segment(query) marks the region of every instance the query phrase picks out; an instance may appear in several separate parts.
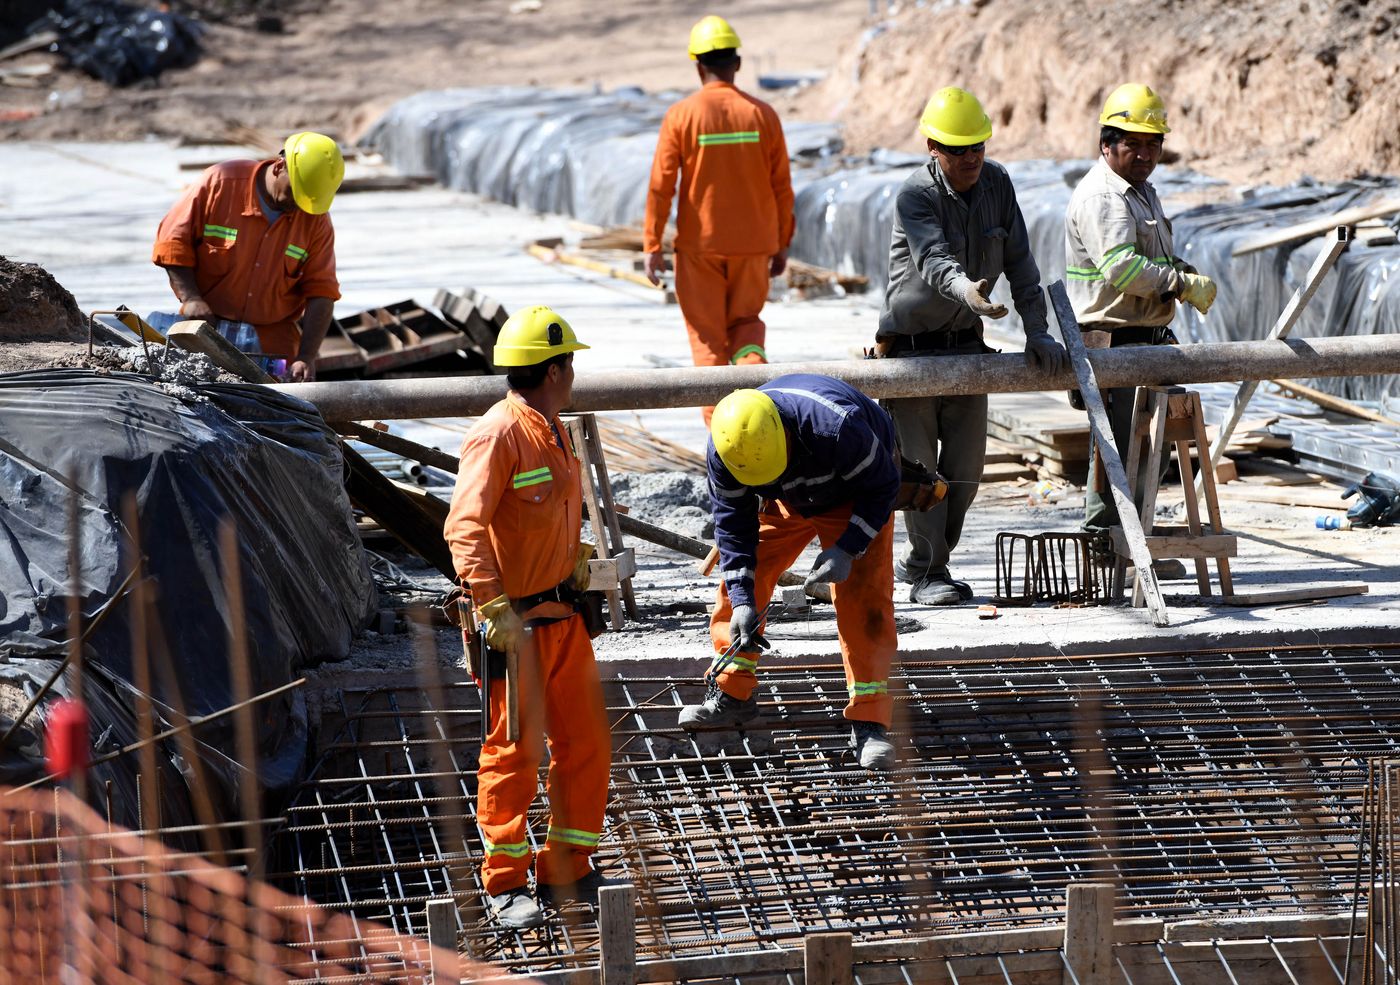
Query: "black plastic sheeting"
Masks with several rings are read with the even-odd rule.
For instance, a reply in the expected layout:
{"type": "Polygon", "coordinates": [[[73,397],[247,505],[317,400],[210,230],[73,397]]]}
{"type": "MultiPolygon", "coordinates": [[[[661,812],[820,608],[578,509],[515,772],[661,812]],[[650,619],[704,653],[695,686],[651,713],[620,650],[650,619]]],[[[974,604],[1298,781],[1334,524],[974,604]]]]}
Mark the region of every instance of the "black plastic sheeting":
{"type": "MultiPolygon", "coordinates": [[[[514,86],[424,92],[395,103],[361,141],[384,154],[399,171],[409,174],[431,174],[446,186],[536,211],[563,214],[600,225],[639,224],[644,214],[647,185],[659,127],[666,108],[685,94],[677,92],[650,94],[632,87],[609,92],[553,91],[514,86]]],[[[841,145],[834,124],[784,124],[790,155],[801,160],[818,158],[838,151],[841,145]]]]}
{"type": "MultiPolygon", "coordinates": [[[[634,88],[601,94],[498,87],[421,93],[395,104],[365,138],[402,172],[433,174],[445,185],[539,211],[564,214],[602,225],[630,225],[642,221],[648,175],[661,115],[679,93],[648,94],[634,88]]],[[[1219,298],[1207,318],[1184,306],[1173,325],[1182,341],[1256,340],[1266,336],[1324,243],[1317,239],[1232,258],[1238,242],[1271,229],[1321,217],[1400,189],[1396,179],[1359,180],[1326,185],[1306,180],[1291,188],[1259,190],[1228,202],[1197,205],[1202,198],[1220,199],[1221,183],[1184,169],[1159,168],[1152,179],[1174,223],[1176,253],[1219,282],[1219,298]]],[[[839,159],[840,132],[830,124],[784,123],[794,166],[796,231],[791,252],[796,259],[871,279],[873,292],[884,289],[896,192],[909,172],[927,160],[922,156],[878,150],[866,160],[839,159]]],[[[1352,247],[1342,256],[1292,331],[1298,337],[1383,334],[1400,331],[1400,247],[1352,247]]],[[[1064,214],[1074,186],[1092,161],[1003,161],[1013,179],[1045,285],[1063,277],[1064,214]]],[[[1353,399],[1383,402],[1397,391],[1393,376],[1312,380],[1315,387],[1353,399]]],[[[994,294],[1003,301],[1010,298],[1004,281],[994,294]]],[[[1003,325],[1016,329],[1015,311],[1003,325]]]]}
{"type": "MultiPolygon", "coordinates": [[[[210,384],[197,392],[156,385],[137,375],[58,370],[0,376],[0,656],[38,681],[64,649],[71,509],[77,496],[81,608],[87,621],[112,606],[87,646],[94,685],[110,692],[112,708],[92,707],[95,736],[109,728],[130,737],[132,642],[127,598],[116,594],[133,566],[122,517],[122,496],[134,491],[149,581],[156,593],[157,629],[151,645],[168,653],[173,673],[162,675],[152,660],[157,699],[192,716],[222,710],[235,702],[227,668],[232,616],[225,596],[218,537],[221,523],[231,518],[237,531],[253,694],[293,681],[306,667],[348,655],[352,636],[369,622],[377,596],[342,482],[342,459],[336,440],[310,404],[248,384],[210,384]]],[[[299,778],[306,746],[306,709],[296,691],[257,704],[260,783],[268,790],[287,788],[299,778]]],[[[230,788],[237,783],[237,769],[218,751],[234,749],[232,717],[200,729],[206,760],[230,788]]]]}
{"type": "Polygon", "coordinates": [[[50,29],[58,34],[57,51],[74,67],[113,86],[125,86],[144,79],[157,77],[165,70],[193,65],[199,59],[201,26],[189,18],[166,11],[157,11],[111,0],[70,0],[54,6],[28,29],[30,34],[50,29]]]}

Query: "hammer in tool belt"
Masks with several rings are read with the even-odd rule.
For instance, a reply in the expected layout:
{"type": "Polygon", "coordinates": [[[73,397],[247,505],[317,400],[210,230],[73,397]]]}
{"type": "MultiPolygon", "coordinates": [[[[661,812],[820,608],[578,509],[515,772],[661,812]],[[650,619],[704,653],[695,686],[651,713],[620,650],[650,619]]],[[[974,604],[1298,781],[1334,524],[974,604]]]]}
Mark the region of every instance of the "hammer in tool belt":
{"type": "MultiPolygon", "coordinates": [[[[505,654],[490,647],[486,641],[485,622],[478,619],[469,593],[463,593],[456,598],[458,623],[464,630],[464,652],[469,670],[479,683],[479,691],[482,710],[481,719],[481,741],[483,746],[488,742],[491,726],[490,697],[492,685],[491,668],[504,662],[507,714],[507,741],[518,742],[520,735],[518,689],[519,654],[505,654]]],[[[527,639],[531,631],[526,628],[527,639]]]]}

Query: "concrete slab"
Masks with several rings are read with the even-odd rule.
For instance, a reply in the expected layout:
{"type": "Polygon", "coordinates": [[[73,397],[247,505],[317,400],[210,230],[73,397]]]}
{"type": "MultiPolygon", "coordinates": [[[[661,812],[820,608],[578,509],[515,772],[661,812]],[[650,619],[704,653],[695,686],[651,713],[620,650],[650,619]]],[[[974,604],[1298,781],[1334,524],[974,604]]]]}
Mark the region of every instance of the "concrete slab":
{"type": "MultiPolygon", "coordinates": [[[[1173,603],[1170,627],[1154,629],[1144,611],[1123,607],[1005,609],[993,620],[980,620],[972,606],[938,609],[910,605],[902,587],[895,598],[904,660],[993,651],[1022,655],[1093,650],[1202,649],[1243,645],[1396,640],[1400,635],[1400,575],[1393,563],[1398,533],[1391,530],[1324,532],[1313,529],[1314,508],[1227,503],[1225,521],[1242,539],[1234,570],[1238,590],[1357,580],[1369,583],[1371,594],[1317,604],[1240,609],[1199,604],[1191,581],[1163,585],[1173,603]]],[[[526,213],[456,192],[428,189],[343,195],[334,206],[339,272],[344,292],[337,314],[411,297],[427,302],[438,287],[476,286],[512,308],[547,302],[569,317],[582,338],[594,347],[577,356],[579,374],[690,362],[679,309],[659,304],[654,293],[576,268],[542,264],[522,251],[531,238],[578,235],[567,218],[526,213]]],[[[171,302],[164,274],[148,261],[157,221],[192,177],[178,162],[214,159],[229,149],[151,144],[12,143],[0,146],[0,222],[5,223],[5,255],[44,264],[87,310],[124,303],[143,313],[171,302]]],[[[682,673],[701,666],[708,648],[702,606],[713,598],[714,583],[665,551],[642,550],[636,583],[645,621],[597,641],[603,659],[658,661],[682,673]]],[[[766,311],[769,357],[779,361],[855,356],[873,335],[878,297],[771,304],[766,311]]],[[[996,532],[1074,529],[1080,515],[1074,502],[1029,507],[1024,485],[984,485],[955,558],[954,574],[971,582],[981,600],[992,592],[996,532]]],[[[827,661],[838,658],[830,614],[818,609],[800,620],[775,621],[772,634],[778,651],[764,660],[827,661]]],[[[705,438],[698,410],[641,412],[641,423],[670,440],[701,449],[705,438]]],[[[441,429],[405,423],[402,434],[455,451],[441,429]]]]}

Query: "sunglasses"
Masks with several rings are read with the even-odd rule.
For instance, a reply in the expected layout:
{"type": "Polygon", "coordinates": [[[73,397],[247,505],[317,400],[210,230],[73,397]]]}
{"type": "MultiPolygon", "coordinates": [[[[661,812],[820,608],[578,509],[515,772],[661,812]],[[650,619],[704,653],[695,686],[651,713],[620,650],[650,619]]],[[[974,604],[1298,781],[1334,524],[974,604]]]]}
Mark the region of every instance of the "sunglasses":
{"type": "Polygon", "coordinates": [[[941,151],[951,156],[957,157],[961,157],[970,152],[975,153],[981,153],[985,151],[985,142],[964,146],[949,146],[941,144],[935,144],[941,151]]]}

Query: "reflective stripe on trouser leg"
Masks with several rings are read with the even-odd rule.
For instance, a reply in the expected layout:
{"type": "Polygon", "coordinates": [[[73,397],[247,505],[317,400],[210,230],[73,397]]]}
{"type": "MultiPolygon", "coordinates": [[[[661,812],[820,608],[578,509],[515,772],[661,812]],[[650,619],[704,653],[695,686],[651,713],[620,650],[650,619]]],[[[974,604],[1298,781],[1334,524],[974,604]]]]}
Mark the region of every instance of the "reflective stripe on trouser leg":
{"type": "Polygon", "coordinates": [[[769,275],[770,257],[745,255],[728,257],[726,267],[726,321],[729,361],[734,364],[767,363],[768,359],[765,349],[766,327],[760,316],[767,299],[771,280],[769,275]]]}
{"type": "MultiPolygon", "coordinates": [[[[757,607],[760,612],[770,599],[776,587],[778,577],[792,565],[817,533],[806,519],[788,511],[779,502],[771,502],[759,515],[759,541],[754,582],[757,607]]],[[[717,676],[718,685],[725,693],[744,701],[750,697],[757,683],[755,673],[758,654],[744,653],[737,656],[753,662],[753,666],[736,665],[717,676]]],[[[729,624],[732,617],[732,608],[726,588],[721,581],[711,619],[711,636],[716,652],[723,652],[730,644],[729,624]]]]}
{"type": "Polygon", "coordinates": [[[516,743],[507,742],[504,678],[491,681],[492,727],[478,761],[477,818],[484,844],[482,876],[485,891],[493,896],[527,883],[532,860],[526,813],[538,790],[537,776],[544,749],[544,713],[540,695],[541,685],[531,645],[522,650],[519,675],[521,739],[516,743]]]}
{"type": "MultiPolygon", "coordinates": [[[[848,701],[843,714],[848,719],[876,722],[887,727],[891,724],[892,702],[888,692],[888,678],[897,643],[893,607],[893,521],[892,517],[881,529],[864,554],[853,562],[851,573],[845,581],[832,586],[839,638],[847,680],[848,701]]],[[[819,533],[824,549],[837,541],[849,524],[850,508],[846,507],[811,518],[819,533]]]]}
{"type": "Polygon", "coordinates": [[[581,616],[541,626],[533,630],[545,684],[544,697],[545,728],[551,753],[547,779],[550,819],[545,844],[536,855],[535,866],[538,881],[548,884],[571,884],[591,870],[589,858],[596,849],[603,828],[611,760],[610,732],[593,649],[581,616]]]}

